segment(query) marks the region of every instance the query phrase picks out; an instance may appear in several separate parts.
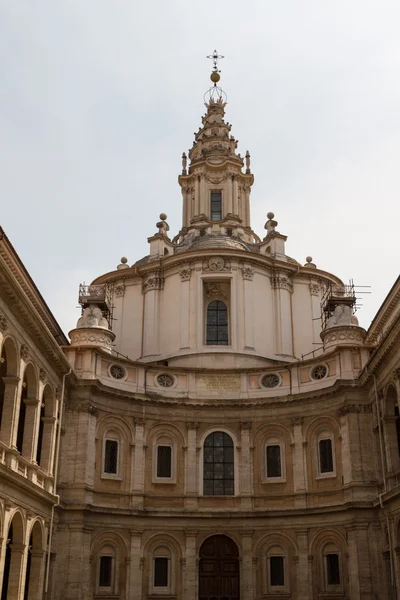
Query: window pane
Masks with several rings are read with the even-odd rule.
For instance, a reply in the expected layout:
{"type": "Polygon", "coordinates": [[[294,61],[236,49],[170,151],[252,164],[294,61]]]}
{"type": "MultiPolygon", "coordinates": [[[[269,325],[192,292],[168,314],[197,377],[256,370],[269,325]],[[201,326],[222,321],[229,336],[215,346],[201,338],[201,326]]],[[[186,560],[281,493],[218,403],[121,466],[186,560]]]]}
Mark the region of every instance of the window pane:
{"type": "Polygon", "coordinates": [[[338,554],[326,554],[327,572],[327,581],[328,585],[339,585],[340,583],[339,557],[338,554]]]}
{"type": "Polygon", "coordinates": [[[99,583],[99,587],[111,587],[112,575],[112,560],[113,560],[111,556],[101,556],[100,559],[99,583]]]}
{"type": "Polygon", "coordinates": [[[320,472],[323,473],[329,472],[333,472],[333,464],[332,445],[332,441],[329,439],[321,439],[319,442],[320,466],[320,472]]]}
{"type": "Polygon", "coordinates": [[[234,465],[233,442],[229,435],[223,432],[214,432],[207,437],[204,443],[203,478],[203,493],[208,496],[213,495],[234,495],[234,465]]]}
{"type": "Polygon", "coordinates": [[[207,328],[206,343],[209,345],[228,345],[228,316],[227,307],[225,303],[221,301],[212,301],[207,308],[207,328]]]}
{"type": "Polygon", "coordinates": [[[108,473],[117,474],[118,458],[118,442],[113,440],[106,440],[105,445],[105,453],[104,468],[104,472],[108,473]]]}
{"type": "Polygon", "coordinates": [[[270,564],[270,586],[284,586],[284,557],[280,556],[274,556],[269,558],[270,564]]]}
{"type": "Polygon", "coordinates": [[[281,450],[279,445],[268,445],[266,449],[267,465],[267,477],[281,477],[281,450]]]}
{"type": "Polygon", "coordinates": [[[157,446],[157,477],[161,477],[170,478],[171,476],[171,452],[172,448],[169,446],[157,446]]]}
{"type": "Polygon", "coordinates": [[[168,558],[162,557],[158,557],[154,559],[154,587],[168,587],[168,558]]]}
{"type": "Polygon", "coordinates": [[[221,192],[211,192],[210,205],[211,203],[211,220],[221,220],[222,218],[222,196],[221,192]]]}

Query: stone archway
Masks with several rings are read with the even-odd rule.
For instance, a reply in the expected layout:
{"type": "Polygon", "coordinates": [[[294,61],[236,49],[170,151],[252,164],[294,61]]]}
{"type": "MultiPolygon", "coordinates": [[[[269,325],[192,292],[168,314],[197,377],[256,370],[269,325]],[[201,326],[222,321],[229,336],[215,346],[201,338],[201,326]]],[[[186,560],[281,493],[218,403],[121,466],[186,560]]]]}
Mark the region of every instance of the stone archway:
{"type": "Polygon", "coordinates": [[[200,548],[199,559],[199,600],[240,600],[239,554],[238,549],[234,541],[225,535],[215,535],[206,539],[200,548]]]}

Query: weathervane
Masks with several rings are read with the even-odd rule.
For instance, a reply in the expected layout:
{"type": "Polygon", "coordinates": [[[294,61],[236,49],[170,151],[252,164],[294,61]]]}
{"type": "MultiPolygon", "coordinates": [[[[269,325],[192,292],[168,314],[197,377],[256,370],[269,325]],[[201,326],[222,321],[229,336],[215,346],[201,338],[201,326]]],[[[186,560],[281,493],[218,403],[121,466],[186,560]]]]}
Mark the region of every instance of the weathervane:
{"type": "Polygon", "coordinates": [[[215,101],[226,103],[227,99],[225,92],[217,84],[220,80],[220,71],[218,68],[218,61],[224,58],[224,55],[219,55],[217,50],[214,50],[212,54],[208,55],[207,58],[213,60],[213,68],[211,73],[210,78],[214,85],[208,90],[204,96],[204,100],[207,105],[210,102],[217,102],[215,101]]]}

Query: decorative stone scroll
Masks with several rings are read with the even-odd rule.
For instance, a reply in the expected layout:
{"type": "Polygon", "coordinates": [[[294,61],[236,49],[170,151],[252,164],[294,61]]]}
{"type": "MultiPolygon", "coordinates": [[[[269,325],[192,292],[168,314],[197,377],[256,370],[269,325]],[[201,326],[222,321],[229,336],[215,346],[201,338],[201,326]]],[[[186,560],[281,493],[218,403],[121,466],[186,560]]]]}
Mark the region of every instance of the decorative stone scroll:
{"type": "Polygon", "coordinates": [[[162,290],[164,287],[164,278],[162,272],[158,270],[148,275],[147,275],[143,281],[142,288],[144,294],[149,291],[158,290],[162,290]]]}
{"type": "Polygon", "coordinates": [[[196,387],[198,392],[216,392],[225,393],[240,392],[241,385],[240,374],[209,374],[205,375],[201,374],[196,376],[196,387]]]}
{"type": "Polygon", "coordinates": [[[248,266],[242,266],[241,270],[242,274],[244,280],[249,280],[250,282],[253,278],[254,271],[252,267],[248,266]]]}
{"type": "Polygon", "coordinates": [[[118,284],[114,289],[115,295],[117,298],[120,297],[124,297],[125,293],[125,285],[123,284],[118,284]]]}
{"type": "Polygon", "coordinates": [[[47,375],[45,370],[41,368],[39,372],[39,377],[42,382],[46,381],[47,375]]]}
{"type": "Polygon", "coordinates": [[[372,404],[349,404],[351,405],[346,405],[342,407],[337,410],[337,415],[340,417],[350,413],[351,414],[372,414],[372,404]]]}
{"type": "Polygon", "coordinates": [[[21,347],[21,352],[20,350],[21,357],[25,362],[28,360],[29,354],[29,349],[27,345],[23,344],[21,347]]]}
{"type": "Polygon", "coordinates": [[[192,270],[188,267],[186,267],[182,269],[179,274],[180,274],[181,280],[182,282],[189,281],[191,277],[192,270]]]}
{"type": "Polygon", "coordinates": [[[4,332],[7,330],[8,326],[8,322],[6,318],[3,314],[0,313],[0,331],[4,332]]]}
{"type": "Polygon", "coordinates": [[[320,291],[320,287],[318,284],[314,283],[310,283],[309,287],[311,295],[315,296],[319,296],[320,291]]]}
{"type": "Polygon", "coordinates": [[[273,289],[284,289],[289,291],[290,292],[292,291],[293,285],[291,278],[285,275],[281,275],[277,276],[271,277],[271,285],[273,289]]]}

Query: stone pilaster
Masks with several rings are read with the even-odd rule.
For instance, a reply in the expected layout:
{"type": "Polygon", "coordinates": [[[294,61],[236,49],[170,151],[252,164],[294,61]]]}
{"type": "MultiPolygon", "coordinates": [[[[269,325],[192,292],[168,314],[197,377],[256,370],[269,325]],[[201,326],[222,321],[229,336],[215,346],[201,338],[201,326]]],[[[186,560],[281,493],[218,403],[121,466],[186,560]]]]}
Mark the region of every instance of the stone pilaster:
{"type": "Polygon", "coordinates": [[[127,588],[126,595],[127,600],[137,600],[142,598],[142,582],[141,553],[141,549],[142,531],[136,530],[130,530],[130,558],[128,564],[127,588]]]}
{"type": "Polygon", "coordinates": [[[198,483],[198,471],[197,448],[197,434],[198,422],[189,422],[187,425],[187,447],[185,469],[186,469],[185,478],[185,508],[196,509],[197,507],[198,483]]]}
{"type": "Polygon", "coordinates": [[[90,598],[91,594],[91,560],[90,556],[91,538],[91,529],[77,525],[69,528],[69,546],[67,552],[67,563],[64,568],[67,570],[66,582],[63,600],[86,600],[90,598]]]}
{"type": "Polygon", "coordinates": [[[18,423],[17,418],[17,397],[20,378],[7,376],[3,378],[5,386],[3,407],[2,416],[2,423],[0,433],[0,440],[9,447],[16,445],[17,427],[18,423]]]}
{"type": "Polygon", "coordinates": [[[373,600],[372,592],[371,569],[370,554],[368,534],[368,522],[353,523],[355,524],[348,528],[348,541],[349,559],[348,561],[350,596],[352,600],[373,600]]]}
{"type": "Polygon", "coordinates": [[[141,508],[143,505],[144,481],[144,425],[144,419],[139,417],[135,419],[135,440],[134,457],[133,470],[132,493],[132,506],[136,508],[141,508]]]}
{"type": "MultiPolygon", "coordinates": [[[[294,489],[295,493],[306,493],[306,487],[307,476],[306,469],[306,458],[305,447],[303,442],[302,421],[302,417],[297,417],[292,419],[293,431],[293,463],[294,467],[293,471],[294,483],[294,489]]],[[[299,500],[302,504],[302,499],[299,500]]]]}
{"type": "Polygon", "coordinates": [[[275,330],[275,338],[276,342],[275,349],[276,354],[291,356],[293,355],[292,322],[291,305],[291,294],[293,286],[292,280],[289,274],[281,272],[275,272],[271,280],[271,286],[273,290],[275,330]]]}
{"type": "Polygon", "coordinates": [[[241,572],[241,580],[242,582],[241,587],[243,600],[253,600],[255,597],[255,592],[256,586],[253,577],[253,531],[249,530],[242,532],[242,549],[241,572]]]}
{"type": "Polygon", "coordinates": [[[196,541],[198,532],[194,530],[186,530],[185,558],[184,579],[183,586],[185,600],[196,600],[197,596],[197,581],[198,577],[197,572],[197,550],[196,541]]]}
{"type": "Polygon", "coordinates": [[[298,600],[309,600],[312,596],[311,582],[309,579],[309,568],[308,561],[309,563],[308,550],[308,529],[298,529],[297,532],[298,553],[297,574],[297,588],[298,594],[297,596],[298,600]]]}
{"type": "Polygon", "coordinates": [[[251,422],[243,422],[240,424],[241,430],[241,444],[239,468],[239,478],[240,486],[239,493],[241,497],[241,507],[245,509],[251,509],[252,505],[251,499],[252,493],[252,466],[251,459],[250,438],[251,422]]]}
{"type": "Polygon", "coordinates": [[[23,600],[24,594],[24,587],[26,570],[27,552],[27,548],[25,544],[17,543],[11,543],[11,558],[9,575],[7,599],[8,598],[15,600],[23,600]]]}
{"type": "Polygon", "coordinates": [[[160,309],[160,295],[164,285],[164,277],[160,270],[156,270],[145,277],[142,287],[144,296],[143,350],[143,356],[151,356],[159,354],[160,309]]]}
{"type": "Polygon", "coordinates": [[[56,417],[45,417],[47,416],[43,417],[42,416],[43,426],[42,447],[40,463],[40,468],[49,475],[53,474],[54,460],[56,437],[56,417]]]}
{"type": "Polygon", "coordinates": [[[32,548],[30,552],[31,554],[31,563],[28,596],[27,600],[39,600],[42,598],[44,582],[45,566],[45,554],[43,550],[32,548]]]}
{"type": "Polygon", "coordinates": [[[181,285],[181,318],[180,337],[181,335],[180,345],[181,349],[189,348],[190,318],[190,286],[191,270],[189,266],[187,266],[180,271],[181,285]]]}
{"type": "Polygon", "coordinates": [[[39,400],[35,398],[28,398],[20,401],[25,403],[26,408],[25,417],[24,434],[22,452],[22,456],[31,462],[36,459],[36,450],[38,438],[39,424],[38,420],[40,411],[39,410],[39,400]]]}

